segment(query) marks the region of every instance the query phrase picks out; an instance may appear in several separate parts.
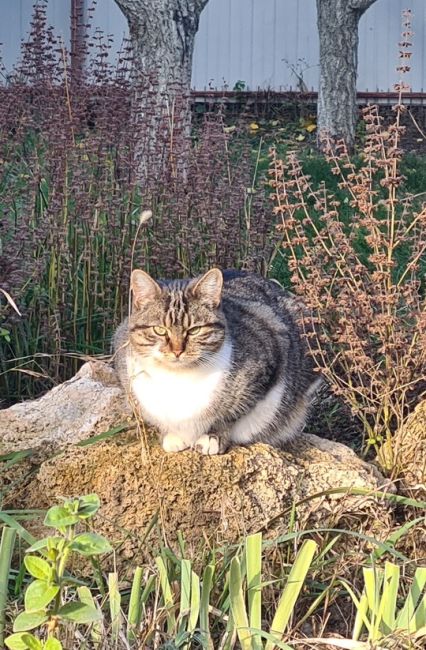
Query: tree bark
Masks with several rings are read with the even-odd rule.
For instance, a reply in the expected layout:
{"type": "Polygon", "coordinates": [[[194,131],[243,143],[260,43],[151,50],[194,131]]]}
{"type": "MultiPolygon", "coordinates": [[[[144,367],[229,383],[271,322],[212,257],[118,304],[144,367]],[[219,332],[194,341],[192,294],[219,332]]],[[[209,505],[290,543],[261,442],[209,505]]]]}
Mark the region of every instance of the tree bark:
{"type": "Polygon", "coordinates": [[[358,23],[363,14],[376,0],[317,0],[317,20],[320,44],[320,79],[318,99],[318,134],[320,147],[323,136],[327,136],[333,141],[344,140],[349,150],[353,150],[357,117],[356,88],[358,53],[358,23]]]}
{"type": "MultiPolygon", "coordinates": [[[[157,167],[159,148],[156,143],[162,132],[164,150],[164,125],[168,124],[175,138],[177,132],[184,132],[189,142],[191,116],[190,107],[190,90],[194,41],[198,29],[200,15],[208,0],[115,0],[128,21],[134,60],[134,68],[139,89],[135,94],[134,107],[144,123],[143,131],[150,133],[149,157],[157,159],[157,167]]],[[[143,161],[144,156],[139,152],[141,175],[146,165],[143,161]]]]}

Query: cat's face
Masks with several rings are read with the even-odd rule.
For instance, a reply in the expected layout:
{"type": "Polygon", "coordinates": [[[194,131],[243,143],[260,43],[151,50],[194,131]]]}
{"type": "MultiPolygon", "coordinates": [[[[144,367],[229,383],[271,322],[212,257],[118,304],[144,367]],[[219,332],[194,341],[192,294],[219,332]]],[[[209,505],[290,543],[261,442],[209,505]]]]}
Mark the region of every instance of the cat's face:
{"type": "Polygon", "coordinates": [[[139,355],[152,358],[158,363],[177,369],[207,363],[213,354],[219,351],[225,341],[225,319],[220,307],[221,295],[223,282],[222,273],[217,269],[212,269],[200,278],[186,282],[172,282],[160,285],[144,272],[139,270],[132,271],[131,286],[133,297],[133,312],[129,321],[130,340],[133,348],[139,355]]]}

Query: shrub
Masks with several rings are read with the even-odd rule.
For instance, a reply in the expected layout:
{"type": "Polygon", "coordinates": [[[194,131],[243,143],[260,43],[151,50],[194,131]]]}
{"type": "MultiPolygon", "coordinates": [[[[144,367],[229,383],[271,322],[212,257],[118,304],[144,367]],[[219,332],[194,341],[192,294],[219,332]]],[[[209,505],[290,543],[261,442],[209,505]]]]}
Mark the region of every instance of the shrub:
{"type": "Polygon", "coordinates": [[[152,116],[146,108],[156,77],[142,81],[133,77],[130,52],[125,44],[116,65],[108,64],[108,41],[99,34],[81,46],[90,54],[87,70],[76,80],[69,54],[46,23],[45,4],[37,4],[29,40],[23,47],[22,60],[10,77],[8,85],[0,88],[0,156],[4,162],[0,180],[2,225],[0,231],[0,287],[13,297],[24,317],[18,318],[4,296],[0,294],[0,394],[10,401],[36,395],[76,372],[82,356],[108,352],[111,331],[126,313],[132,248],[142,208],[151,209],[154,217],[136,242],[134,263],[159,277],[192,275],[215,264],[264,271],[273,247],[269,216],[263,192],[255,192],[254,185],[258,167],[251,143],[224,129],[221,113],[208,114],[193,136],[193,145],[188,150],[188,135],[182,127],[179,109],[188,98],[177,100],[168,115],[152,116]],[[151,139],[149,125],[155,120],[158,138],[151,139]]]}
{"type": "Polygon", "coordinates": [[[426,305],[424,280],[426,243],[424,235],[426,226],[426,205],[419,206],[401,191],[402,177],[399,171],[402,153],[399,142],[403,129],[400,124],[403,106],[400,101],[395,108],[395,122],[385,129],[376,107],[367,107],[364,112],[366,135],[359,165],[350,159],[343,142],[334,147],[328,140],[324,142],[325,156],[339,182],[339,199],[322,184],[316,186],[304,172],[296,154],[291,151],[284,161],[278,158],[275,151],[271,152],[271,183],[276,214],[283,220],[279,227],[288,256],[293,285],[306,302],[309,311],[302,317],[304,333],[317,365],[336,393],[342,397],[362,423],[367,435],[367,446],[374,446],[384,469],[396,468],[397,462],[392,444],[393,434],[402,424],[415,403],[425,396],[426,305]]]}

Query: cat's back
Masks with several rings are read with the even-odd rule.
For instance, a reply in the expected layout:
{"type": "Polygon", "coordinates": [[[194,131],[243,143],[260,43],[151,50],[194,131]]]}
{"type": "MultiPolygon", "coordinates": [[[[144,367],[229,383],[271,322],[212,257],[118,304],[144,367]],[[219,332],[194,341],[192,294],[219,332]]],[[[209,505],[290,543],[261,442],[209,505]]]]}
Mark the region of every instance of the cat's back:
{"type": "Polygon", "coordinates": [[[275,325],[279,324],[296,325],[294,320],[300,312],[301,306],[299,299],[281,287],[278,282],[266,279],[254,273],[234,270],[228,270],[223,273],[224,282],[223,297],[223,307],[227,316],[232,316],[232,312],[236,310],[243,312],[258,314],[259,318],[265,318],[271,321],[278,321],[275,325]]]}

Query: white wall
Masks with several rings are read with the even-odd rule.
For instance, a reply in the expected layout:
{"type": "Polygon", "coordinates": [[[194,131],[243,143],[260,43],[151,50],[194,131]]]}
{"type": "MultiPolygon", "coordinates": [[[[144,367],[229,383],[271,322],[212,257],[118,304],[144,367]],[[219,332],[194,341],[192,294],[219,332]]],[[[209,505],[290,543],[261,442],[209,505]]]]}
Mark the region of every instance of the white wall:
{"type": "MultiPolygon", "coordinates": [[[[308,88],[317,89],[318,71],[318,43],[315,0],[210,0],[201,16],[200,27],[196,40],[193,69],[193,86],[199,90],[210,86],[221,89],[225,83],[231,90],[238,80],[243,80],[248,88],[269,87],[287,89],[296,86],[297,80],[290,70],[292,65],[303,71],[303,78],[308,88]]],[[[426,88],[426,0],[377,0],[361,19],[359,57],[359,90],[390,91],[397,80],[396,72],[398,45],[400,39],[402,10],[409,7],[413,10],[413,72],[409,75],[413,90],[421,91],[426,88]]],[[[27,35],[34,0],[0,0],[0,48],[6,68],[10,69],[19,55],[19,41],[27,35]]],[[[113,0],[98,0],[92,25],[114,36],[117,50],[127,32],[125,19],[113,0]]],[[[48,0],[48,18],[67,43],[69,38],[69,16],[70,0],[48,0]]]]}

